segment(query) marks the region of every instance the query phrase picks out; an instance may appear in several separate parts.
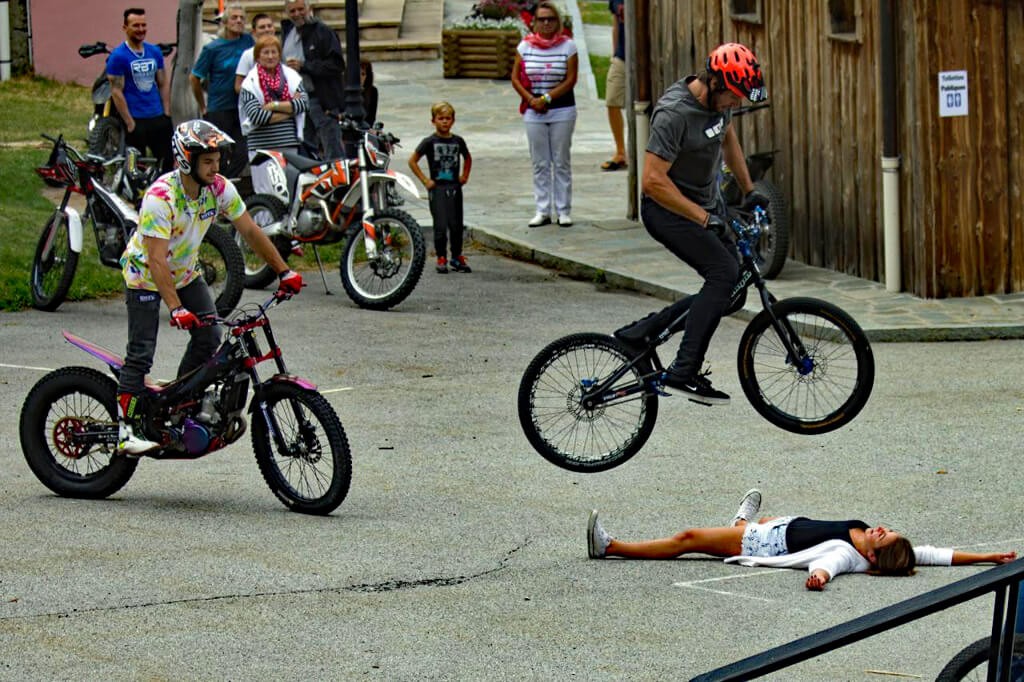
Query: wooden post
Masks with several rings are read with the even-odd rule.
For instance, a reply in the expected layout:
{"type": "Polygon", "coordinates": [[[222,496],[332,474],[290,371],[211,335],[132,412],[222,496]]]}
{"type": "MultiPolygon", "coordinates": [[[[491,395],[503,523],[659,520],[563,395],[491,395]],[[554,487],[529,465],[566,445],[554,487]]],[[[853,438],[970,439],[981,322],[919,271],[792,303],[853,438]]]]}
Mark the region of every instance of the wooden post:
{"type": "Polygon", "coordinates": [[[171,115],[173,124],[198,117],[198,107],[190,88],[189,77],[198,51],[201,22],[202,0],[180,0],[177,21],[177,47],[175,51],[171,84],[171,115]]]}

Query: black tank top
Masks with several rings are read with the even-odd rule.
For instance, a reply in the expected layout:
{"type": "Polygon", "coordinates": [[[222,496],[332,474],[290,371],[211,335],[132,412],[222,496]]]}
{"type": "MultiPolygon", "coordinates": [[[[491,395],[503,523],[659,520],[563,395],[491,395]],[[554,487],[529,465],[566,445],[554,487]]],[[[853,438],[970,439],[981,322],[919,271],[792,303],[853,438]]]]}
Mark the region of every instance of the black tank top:
{"type": "Polygon", "coordinates": [[[866,530],[869,526],[862,521],[857,520],[837,521],[824,521],[814,520],[804,517],[796,517],[790,523],[786,531],[786,540],[788,553],[794,553],[812,547],[828,540],[841,540],[853,545],[849,534],[852,529],[866,530]]]}

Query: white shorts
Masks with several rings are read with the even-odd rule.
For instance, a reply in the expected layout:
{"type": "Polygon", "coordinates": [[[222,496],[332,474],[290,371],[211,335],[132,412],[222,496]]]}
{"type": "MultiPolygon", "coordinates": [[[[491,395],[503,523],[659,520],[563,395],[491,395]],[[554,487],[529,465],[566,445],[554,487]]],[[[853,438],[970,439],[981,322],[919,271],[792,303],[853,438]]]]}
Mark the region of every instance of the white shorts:
{"type": "Polygon", "coordinates": [[[788,516],[776,518],[765,523],[747,523],[742,539],[742,546],[741,551],[744,556],[771,557],[789,554],[786,542],[786,529],[794,517],[788,516]]]}

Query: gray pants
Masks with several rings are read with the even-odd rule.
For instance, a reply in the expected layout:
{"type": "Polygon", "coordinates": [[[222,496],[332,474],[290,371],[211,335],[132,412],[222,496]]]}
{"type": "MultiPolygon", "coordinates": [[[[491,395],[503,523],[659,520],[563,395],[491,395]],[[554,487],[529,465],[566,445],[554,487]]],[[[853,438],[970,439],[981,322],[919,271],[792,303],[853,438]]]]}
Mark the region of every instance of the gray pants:
{"type": "MultiPolygon", "coordinates": [[[[126,303],[128,315],[129,333],[125,362],[119,375],[118,393],[143,394],[145,376],[150,371],[155,353],[160,317],[161,298],[158,292],[138,289],[126,289],[126,303]]],[[[217,325],[189,330],[191,337],[178,370],[179,377],[202,365],[218,348],[221,338],[221,328],[217,325]]],[[[209,289],[201,276],[177,291],[183,307],[199,316],[215,313],[215,305],[209,289]]]]}

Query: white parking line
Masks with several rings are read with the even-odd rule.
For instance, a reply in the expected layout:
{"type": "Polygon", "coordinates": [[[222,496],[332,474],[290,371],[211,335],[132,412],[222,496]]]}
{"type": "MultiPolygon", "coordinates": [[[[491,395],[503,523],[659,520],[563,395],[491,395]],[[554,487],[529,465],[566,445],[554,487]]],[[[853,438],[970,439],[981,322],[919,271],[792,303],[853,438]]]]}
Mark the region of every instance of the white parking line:
{"type": "Polygon", "coordinates": [[[322,394],[326,394],[347,391],[354,390],[354,387],[343,387],[339,388],[319,390],[317,391],[322,394]]]}
{"type": "Polygon", "coordinates": [[[0,363],[0,367],[28,370],[49,372],[54,370],[53,368],[41,367],[30,366],[14,365],[10,364],[0,363]]]}
{"type": "Polygon", "coordinates": [[[678,587],[706,591],[721,595],[738,597],[771,603],[775,600],[705,587],[704,588],[703,584],[750,578],[762,575],[771,574],[791,570],[789,569],[772,569],[772,570],[749,572],[745,572],[741,574],[691,581],[673,583],[673,587],[678,587]]]}

